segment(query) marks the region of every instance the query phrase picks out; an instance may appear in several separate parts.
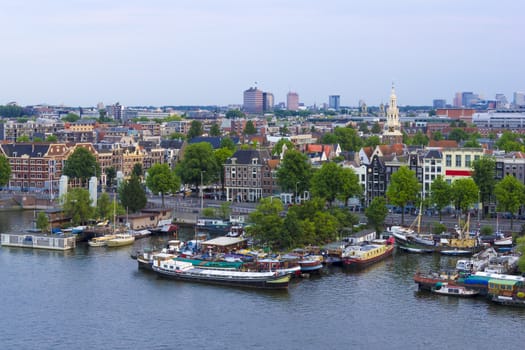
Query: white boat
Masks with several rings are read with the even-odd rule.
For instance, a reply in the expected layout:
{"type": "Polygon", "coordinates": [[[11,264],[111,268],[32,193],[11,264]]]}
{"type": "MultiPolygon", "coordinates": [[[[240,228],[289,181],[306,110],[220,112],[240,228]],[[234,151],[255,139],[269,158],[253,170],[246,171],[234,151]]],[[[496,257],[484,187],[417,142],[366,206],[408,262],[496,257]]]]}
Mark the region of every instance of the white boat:
{"type": "Polygon", "coordinates": [[[473,297],[479,294],[479,291],[467,288],[463,286],[451,285],[445,282],[438,282],[435,286],[431,288],[431,292],[442,295],[462,297],[473,297]]]}
{"type": "Polygon", "coordinates": [[[135,240],[135,238],[133,235],[125,233],[115,234],[115,238],[108,240],[107,241],[107,246],[110,247],[117,247],[129,245],[133,244],[135,240]]]}
{"type": "Polygon", "coordinates": [[[505,237],[498,239],[494,240],[494,246],[512,246],[513,244],[513,237],[511,236],[507,236],[509,237],[505,237]]]}
{"type": "Polygon", "coordinates": [[[102,236],[96,237],[94,237],[90,240],[88,242],[89,246],[93,247],[97,247],[106,246],[108,240],[116,238],[116,235],[114,234],[111,234],[102,236]]]}
{"type": "Polygon", "coordinates": [[[473,253],[474,252],[470,250],[456,249],[451,249],[449,250],[442,250],[439,252],[443,255],[455,256],[459,256],[472,255],[473,253]]]}

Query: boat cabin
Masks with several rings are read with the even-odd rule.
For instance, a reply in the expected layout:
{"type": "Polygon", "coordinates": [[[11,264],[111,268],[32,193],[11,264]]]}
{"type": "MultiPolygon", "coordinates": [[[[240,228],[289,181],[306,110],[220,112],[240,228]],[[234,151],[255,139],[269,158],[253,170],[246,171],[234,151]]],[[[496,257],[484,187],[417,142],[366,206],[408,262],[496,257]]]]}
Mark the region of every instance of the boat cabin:
{"type": "Polygon", "coordinates": [[[489,279],[488,286],[489,294],[495,296],[500,296],[511,297],[517,292],[518,288],[523,286],[523,283],[519,281],[513,280],[489,279]]]}

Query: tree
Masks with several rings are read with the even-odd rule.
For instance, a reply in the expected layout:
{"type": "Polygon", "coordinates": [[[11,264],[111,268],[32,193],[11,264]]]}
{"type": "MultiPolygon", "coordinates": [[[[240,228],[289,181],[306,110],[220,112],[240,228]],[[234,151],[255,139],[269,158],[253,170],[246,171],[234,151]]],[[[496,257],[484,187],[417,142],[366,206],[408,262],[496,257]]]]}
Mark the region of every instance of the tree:
{"type": "Polygon", "coordinates": [[[104,220],[111,219],[114,211],[114,205],[108,193],[104,192],[100,196],[97,201],[96,213],[96,217],[100,220],[104,220]]]}
{"type": "Polygon", "coordinates": [[[142,209],[146,206],[147,201],[147,197],[138,177],[133,175],[129,180],[126,180],[122,182],[119,188],[119,198],[122,206],[131,212],[135,213],[142,209]]]}
{"type": "Polygon", "coordinates": [[[224,171],[224,165],[228,159],[232,157],[234,153],[234,151],[228,148],[224,147],[218,149],[214,151],[214,154],[215,160],[219,168],[218,176],[218,180],[221,184],[221,188],[223,188],[224,181],[223,177],[224,171]]]}
{"type": "Polygon", "coordinates": [[[81,117],[74,113],[68,113],[68,114],[62,117],[61,119],[66,122],[73,122],[71,123],[78,121],[80,118],[81,117]]]}
{"type": "Polygon", "coordinates": [[[227,148],[234,152],[236,150],[236,146],[234,142],[231,138],[227,137],[223,137],[221,140],[220,145],[221,148],[227,148]]]}
{"type": "Polygon", "coordinates": [[[170,140],[186,140],[186,135],[185,135],[182,133],[177,132],[170,134],[169,137],[170,140]]]}
{"type": "Polygon", "coordinates": [[[340,176],[340,192],[338,198],[344,202],[346,207],[350,198],[361,196],[363,193],[363,189],[360,184],[358,175],[350,168],[341,168],[339,176],[340,176]]]}
{"type": "Polygon", "coordinates": [[[176,174],[179,176],[184,184],[191,184],[200,187],[201,177],[203,184],[206,184],[217,178],[217,175],[220,169],[218,165],[211,145],[207,142],[203,142],[199,143],[191,144],[186,147],[182,161],[178,163],[175,169],[176,174]]]}
{"type": "Polygon", "coordinates": [[[373,135],[366,138],[363,146],[375,148],[377,146],[381,144],[381,140],[379,136],[377,135],[373,135]]]}
{"type": "Polygon", "coordinates": [[[201,122],[196,120],[193,120],[190,125],[190,128],[187,134],[188,141],[203,134],[203,127],[201,122]]]}
{"type": "Polygon", "coordinates": [[[256,209],[249,216],[248,220],[250,224],[247,228],[247,234],[264,245],[267,245],[273,249],[279,248],[282,243],[283,219],[280,215],[284,208],[282,203],[279,199],[273,198],[262,198],[256,209]]]}
{"type": "Polygon", "coordinates": [[[43,142],[43,139],[40,137],[34,137],[33,140],[34,143],[38,143],[43,142]]]}
{"type": "Polygon", "coordinates": [[[377,122],[375,122],[372,127],[371,130],[372,133],[375,134],[380,134],[382,132],[380,124],[377,122]]]}
{"type": "Polygon", "coordinates": [[[518,265],[520,272],[524,273],[525,271],[525,236],[524,236],[517,238],[517,252],[518,250],[521,254],[521,257],[519,258],[518,265]]]}
{"type": "Polygon", "coordinates": [[[232,211],[231,206],[232,203],[230,202],[223,202],[218,209],[218,214],[221,219],[225,220],[229,219],[232,211]]]}
{"type": "MultiPolygon", "coordinates": [[[[517,213],[518,209],[525,199],[525,186],[518,180],[514,176],[508,175],[498,182],[495,186],[494,192],[496,197],[497,203],[497,212],[508,212],[512,214],[517,213]]],[[[511,231],[513,227],[513,215],[511,215],[510,224],[511,231]]]]}
{"type": "Polygon", "coordinates": [[[348,127],[335,127],[334,132],[337,138],[337,142],[340,146],[342,150],[347,151],[357,151],[361,148],[362,144],[362,140],[355,129],[348,127]]]}
{"type": "Polygon", "coordinates": [[[463,145],[464,148],[481,148],[481,146],[475,137],[471,137],[468,141],[466,141],[463,145]]]}
{"type": "Polygon", "coordinates": [[[504,131],[500,137],[495,143],[498,148],[506,152],[519,151],[525,151],[525,148],[520,137],[520,135],[511,131],[504,131]]]}
{"type": "Polygon", "coordinates": [[[146,186],[155,194],[161,193],[162,207],[164,207],[164,198],[165,194],[172,193],[178,193],[180,186],[180,180],[169,167],[167,164],[161,164],[157,163],[152,166],[147,172],[146,181],[146,186]]]}
{"type": "Polygon", "coordinates": [[[73,225],[85,224],[88,220],[93,218],[95,211],[94,207],[91,205],[91,201],[89,191],[83,188],[75,188],[67,192],[63,201],[63,210],[66,217],[70,217],[73,225]]]}
{"type": "Polygon", "coordinates": [[[359,131],[363,133],[363,134],[367,134],[369,131],[368,124],[366,122],[362,122],[360,123],[359,124],[359,131]]]}
{"type": "Polygon", "coordinates": [[[8,184],[11,176],[11,168],[9,162],[9,160],[4,155],[0,155],[0,186],[4,186],[8,184]]]}
{"type": "Polygon", "coordinates": [[[404,217],[405,207],[408,203],[416,201],[420,189],[420,185],[414,171],[409,169],[407,166],[401,166],[398,170],[391,175],[390,182],[386,192],[389,202],[402,208],[401,215],[402,224],[404,224],[404,217]]]}
{"type": "Polygon", "coordinates": [[[246,115],[241,111],[237,109],[227,111],[225,117],[228,119],[242,119],[246,117],[246,115]]]}
{"type": "Polygon", "coordinates": [[[450,132],[448,136],[448,140],[454,140],[458,142],[459,143],[464,140],[468,139],[468,135],[467,134],[463,129],[455,128],[450,132]]]}
{"type": "Polygon", "coordinates": [[[116,178],[116,171],[114,167],[110,167],[105,169],[106,179],[106,185],[107,187],[111,187],[114,179],[116,178]]]}
{"type": "Polygon", "coordinates": [[[133,176],[134,175],[138,177],[141,179],[143,175],[143,168],[141,163],[135,163],[133,167],[131,175],[133,176]]]}
{"type": "Polygon", "coordinates": [[[19,136],[16,140],[16,142],[21,143],[25,143],[30,142],[30,140],[29,136],[25,135],[23,135],[19,136]]]}
{"type": "Polygon", "coordinates": [[[325,199],[329,204],[331,206],[336,197],[343,195],[344,191],[345,181],[344,177],[347,176],[343,169],[335,163],[331,162],[323,163],[320,169],[314,172],[311,181],[311,191],[313,196],[325,199]]]}
{"type": "Polygon", "coordinates": [[[43,232],[49,232],[49,220],[47,215],[43,212],[39,212],[36,219],[36,228],[41,230],[43,232]]]}
{"type": "Polygon", "coordinates": [[[46,142],[54,142],[58,141],[58,139],[56,135],[50,135],[46,137],[46,142]]]}
{"type": "Polygon", "coordinates": [[[100,173],[100,168],[96,160],[96,158],[87,148],[81,147],[77,147],[75,150],[67,159],[63,170],[63,174],[68,176],[71,178],[80,179],[81,183],[84,184],[86,183],[88,179],[96,174],[98,176],[100,173]]]}
{"type": "Polygon", "coordinates": [[[295,150],[295,146],[294,145],[289,139],[285,138],[281,138],[274,146],[272,149],[272,155],[279,155],[282,153],[283,147],[284,146],[286,146],[286,149],[289,150],[295,150]]]}
{"type": "Polygon", "coordinates": [[[219,125],[216,123],[214,123],[211,127],[209,132],[210,136],[221,136],[221,131],[219,125]]]}
{"type": "Polygon", "coordinates": [[[257,133],[257,131],[252,120],[248,120],[246,123],[244,130],[244,134],[249,135],[253,135],[257,133]]]}
{"type": "Polygon", "coordinates": [[[442,135],[441,131],[437,130],[438,131],[433,132],[431,137],[432,139],[432,140],[436,141],[440,141],[444,139],[443,134],[442,135]]]}
{"type": "Polygon", "coordinates": [[[368,223],[374,227],[377,232],[381,232],[383,228],[385,220],[388,214],[388,210],[386,206],[386,201],[384,197],[375,197],[371,202],[369,206],[365,210],[365,215],[368,219],[368,223]]]}
{"type": "Polygon", "coordinates": [[[429,138],[420,131],[416,131],[418,132],[412,137],[411,144],[414,145],[420,146],[424,146],[428,145],[429,141],[429,138]]]}
{"type": "Polygon", "coordinates": [[[277,176],[278,182],[283,192],[298,192],[295,194],[308,190],[311,176],[311,165],[306,155],[305,155],[293,149],[286,152],[277,170],[277,176]]]}
{"type": "Polygon", "coordinates": [[[442,222],[442,209],[449,205],[451,202],[452,195],[451,190],[451,186],[444,179],[441,175],[438,175],[432,183],[431,188],[431,201],[439,212],[439,218],[442,222]]]}
{"type": "Polygon", "coordinates": [[[473,171],[472,178],[478,187],[480,191],[480,201],[481,199],[484,215],[488,210],[488,206],[484,205],[490,202],[491,196],[494,192],[495,180],[495,170],[496,164],[494,158],[485,156],[475,161],[472,164],[473,171]]]}
{"type": "Polygon", "coordinates": [[[478,198],[478,188],[476,184],[472,178],[462,178],[454,181],[451,186],[452,194],[452,199],[455,203],[456,209],[460,210],[462,213],[467,214],[468,210],[473,204],[477,202],[478,198]]]}

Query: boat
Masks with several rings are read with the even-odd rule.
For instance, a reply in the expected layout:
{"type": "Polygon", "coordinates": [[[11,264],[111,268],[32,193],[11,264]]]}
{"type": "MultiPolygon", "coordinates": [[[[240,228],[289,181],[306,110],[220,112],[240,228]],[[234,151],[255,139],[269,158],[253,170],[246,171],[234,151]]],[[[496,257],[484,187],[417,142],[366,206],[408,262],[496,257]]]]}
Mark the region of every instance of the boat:
{"type": "Polygon", "coordinates": [[[441,249],[440,254],[444,255],[453,256],[461,256],[472,255],[472,250],[460,249],[454,248],[456,249],[450,249],[442,250],[441,249]]]}
{"type": "Polygon", "coordinates": [[[291,274],[281,274],[269,271],[265,272],[250,272],[231,270],[212,269],[196,267],[189,262],[173,260],[166,260],[164,261],[155,261],[152,268],[159,276],[177,280],[229,286],[263,289],[287,289],[291,278],[291,274]]]}
{"type": "Polygon", "coordinates": [[[138,268],[144,270],[153,271],[152,267],[155,260],[166,260],[175,258],[176,256],[173,254],[165,252],[153,252],[146,249],[142,252],[137,252],[136,259],[138,264],[138,268]]]}
{"type": "Polygon", "coordinates": [[[298,261],[300,268],[301,273],[313,273],[320,272],[323,266],[323,262],[324,258],[322,256],[312,255],[307,255],[298,261]]]}
{"type": "Polygon", "coordinates": [[[513,237],[511,236],[506,236],[508,237],[504,237],[497,239],[494,240],[493,245],[498,247],[507,246],[512,246],[513,244],[513,237]]]}
{"type": "Polygon", "coordinates": [[[354,246],[347,246],[343,252],[342,257],[343,267],[350,268],[360,269],[382,260],[391,255],[394,249],[394,245],[392,244],[387,245],[379,244],[364,244],[366,245],[354,246]]]}
{"type": "Polygon", "coordinates": [[[107,246],[107,241],[111,239],[116,238],[116,235],[114,234],[109,234],[101,236],[95,237],[94,237],[88,241],[89,246],[94,247],[98,247],[107,246]]]}
{"type": "Polygon", "coordinates": [[[256,261],[256,266],[258,271],[272,271],[276,272],[280,274],[290,274],[293,276],[297,276],[302,272],[302,268],[297,259],[284,259],[286,258],[278,259],[274,259],[267,258],[256,261]]]}
{"type": "Polygon", "coordinates": [[[196,229],[199,231],[205,231],[211,234],[216,234],[225,235],[229,233],[232,226],[230,222],[225,220],[219,219],[198,219],[196,225],[196,229]]]}
{"type": "Polygon", "coordinates": [[[497,279],[490,279],[488,283],[488,296],[491,301],[502,305],[513,306],[525,307],[525,285],[523,280],[504,280],[495,278],[497,279]]]}
{"type": "Polygon", "coordinates": [[[435,286],[431,288],[431,292],[436,294],[443,295],[461,297],[473,297],[478,295],[479,291],[472,289],[467,288],[463,286],[440,282],[438,282],[435,286]]]}
{"type": "Polygon", "coordinates": [[[115,238],[109,239],[106,243],[108,247],[117,247],[130,245],[134,243],[135,239],[136,238],[132,235],[127,233],[117,233],[119,234],[115,234],[115,238]]]}
{"type": "Polygon", "coordinates": [[[151,233],[154,234],[163,235],[168,234],[172,234],[176,235],[178,231],[178,226],[175,224],[173,224],[171,219],[166,219],[164,220],[160,220],[155,228],[150,229],[151,233]]]}
{"type": "Polygon", "coordinates": [[[137,239],[145,238],[146,237],[150,236],[152,232],[150,230],[144,229],[142,230],[130,230],[129,233],[137,239]]]}

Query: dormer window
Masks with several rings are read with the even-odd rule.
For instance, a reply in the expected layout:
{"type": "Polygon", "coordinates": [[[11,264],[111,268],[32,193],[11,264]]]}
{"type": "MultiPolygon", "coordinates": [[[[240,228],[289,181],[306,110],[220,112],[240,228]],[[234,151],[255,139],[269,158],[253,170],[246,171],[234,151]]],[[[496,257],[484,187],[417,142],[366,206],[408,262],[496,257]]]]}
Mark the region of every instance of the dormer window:
{"type": "Polygon", "coordinates": [[[258,163],[258,159],[257,158],[253,158],[252,161],[252,165],[257,165],[258,163]]]}

